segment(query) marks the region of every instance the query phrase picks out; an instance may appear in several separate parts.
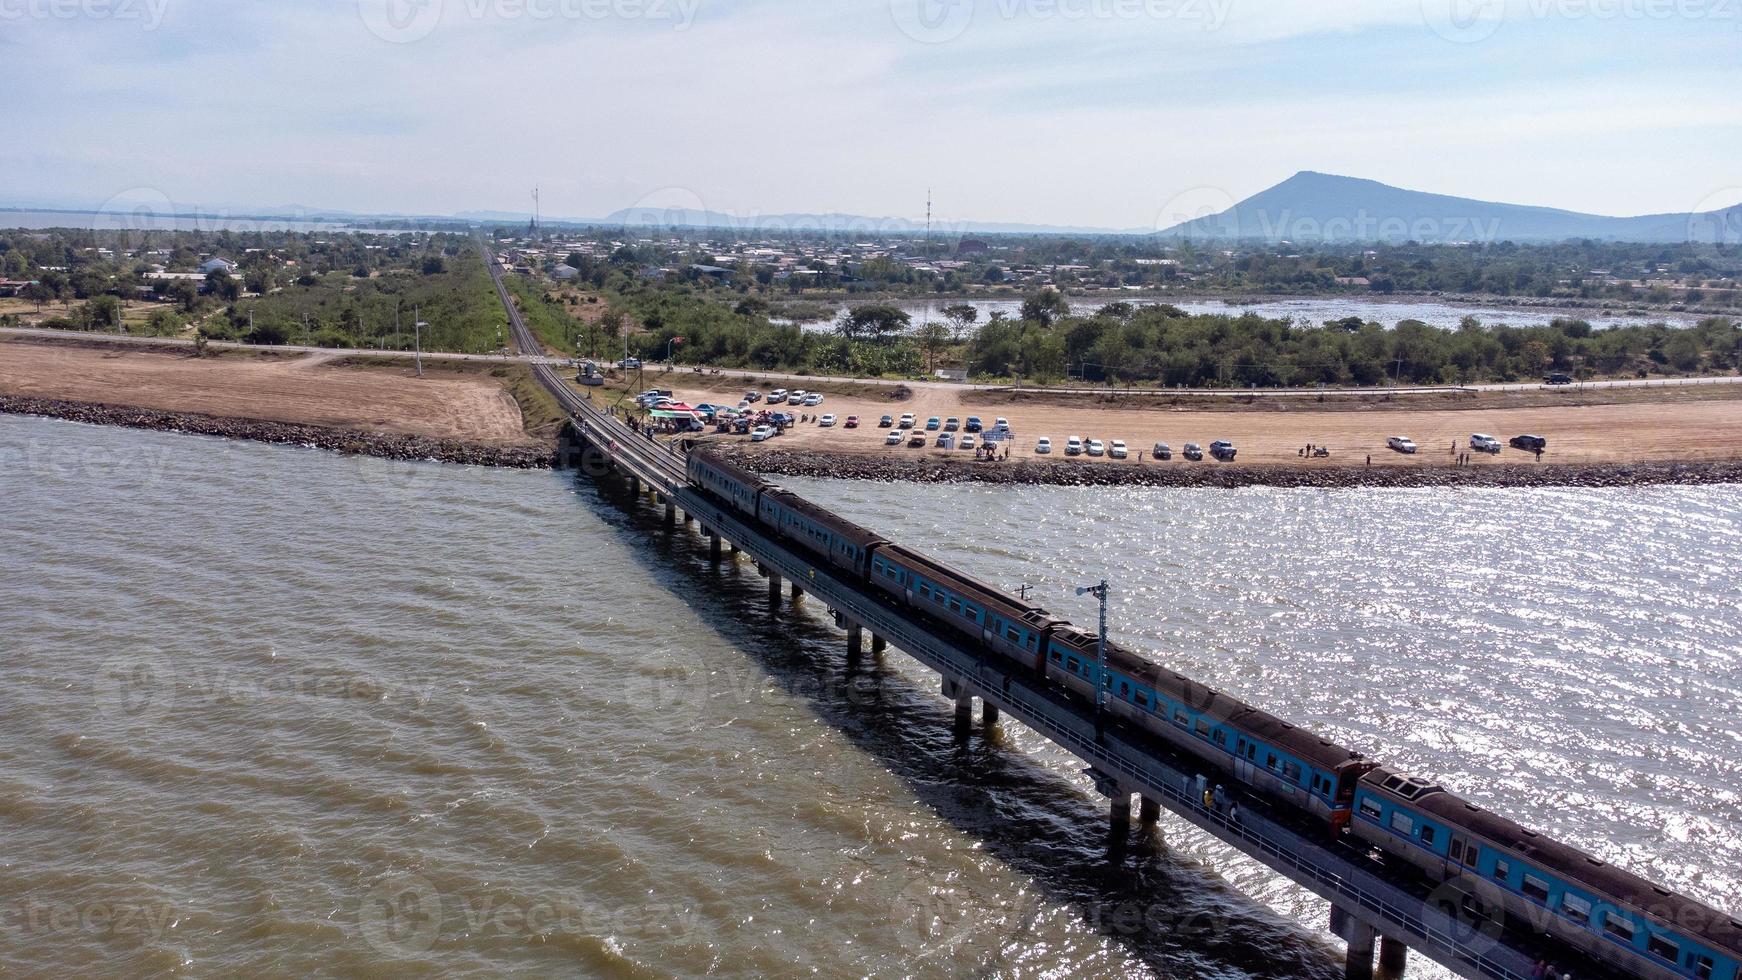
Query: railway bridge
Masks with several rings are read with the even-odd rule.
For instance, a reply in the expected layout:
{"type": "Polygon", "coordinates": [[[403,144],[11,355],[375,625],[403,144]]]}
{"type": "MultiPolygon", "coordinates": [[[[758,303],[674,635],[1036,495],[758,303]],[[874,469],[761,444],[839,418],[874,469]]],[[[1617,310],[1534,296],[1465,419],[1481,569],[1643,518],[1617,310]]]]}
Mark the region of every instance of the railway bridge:
{"type": "MultiPolygon", "coordinates": [[[[549,364],[534,363],[533,372],[569,413],[591,463],[615,471],[663,511],[669,528],[692,527],[707,538],[714,560],[751,560],[766,579],[770,604],[807,595],[825,605],[845,635],[849,660],[891,644],[939,674],[942,694],[954,702],[958,734],[969,738],[975,699],[988,726],[1007,714],[1078,757],[1109,802],[1109,847],[1116,855],[1131,832],[1134,797],[1140,826],[1153,827],[1163,808],[1331,903],[1331,930],[1347,944],[1345,975],[1353,980],[1403,976],[1410,949],[1464,977],[1534,980],[1533,965],[1546,958],[1584,979],[1627,976],[1544,933],[1448,909],[1442,894],[1404,873],[1392,872],[1285,807],[1242,799],[1237,815],[1201,794],[1203,766],[1147,731],[1115,721],[1097,727],[1095,706],[1010,661],[990,657],[834,568],[789,545],[689,484],[684,457],[633,428],[574,388],[549,364]]],[[[542,349],[520,317],[486,244],[486,257],[522,353],[542,349]]]]}

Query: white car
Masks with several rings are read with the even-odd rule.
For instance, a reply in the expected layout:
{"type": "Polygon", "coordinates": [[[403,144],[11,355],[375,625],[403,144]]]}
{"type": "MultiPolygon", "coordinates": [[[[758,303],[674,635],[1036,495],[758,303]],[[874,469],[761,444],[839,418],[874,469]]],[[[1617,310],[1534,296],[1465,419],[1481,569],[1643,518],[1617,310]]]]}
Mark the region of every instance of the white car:
{"type": "Polygon", "coordinates": [[[819,420],[820,427],[833,427],[836,423],[836,415],[832,414],[824,414],[819,420]]]}
{"type": "Polygon", "coordinates": [[[1401,436],[1393,436],[1388,439],[1388,447],[1397,452],[1405,454],[1416,454],[1419,448],[1410,438],[1401,436]]]}
{"type": "Polygon", "coordinates": [[[995,419],[994,428],[996,430],[1008,430],[1010,426],[1007,418],[1003,417],[998,417],[995,419]]]}
{"type": "Polygon", "coordinates": [[[1128,454],[1126,444],[1121,440],[1113,440],[1108,447],[1108,454],[1110,458],[1119,459],[1126,459],[1128,454]]]}
{"type": "Polygon", "coordinates": [[[1052,450],[1052,444],[1050,438],[1044,437],[1040,437],[1036,442],[1034,449],[1035,454],[1051,454],[1052,450]]]}
{"type": "Polygon", "coordinates": [[[766,441],[774,436],[775,432],[772,426],[763,425],[755,428],[751,434],[751,442],[757,442],[766,441]]]}
{"type": "Polygon", "coordinates": [[[1497,454],[1501,452],[1503,447],[1498,439],[1490,435],[1477,433],[1471,435],[1469,445],[1472,450],[1497,454]]]}
{"type": "Polygon", "coordinates": [[[1075,435],[1068,437],[1066,444],[1065,453],[1068,456],[1077,456],[1082,454],[1084,450],[1084,445],[1081,438],[1075,435]]]}
{"type": "Polygon", "coordinates": [[[787,393],[786,389],[775,389],[768,395],[767,400],[769,404],[781,404],[786,402],[787,397],[787,393]]]}
{"type": "Polygon", "coordinates": [[[914,427],[916,420],[915,414],[909,413],[904,413],[899,419],[897,427],[905,429],[914,427]]]}
{"type": "Polygon", "coordinates": [[[1106,449],[1105,445],[1100,439],[1091,439],[1087,441],[1086,448],[1087,454],[1092,457],[1100,457],[1105,455],[1106,449]]]}
{"type": "Polygon", "coordinates": [[[959,443],[959,448],[966,450],[970,450],[976,448],[976,436],[970,433],[962,436],[959,443]]]}
{"type": "Polygon", "coordinates": [[[824,400],[824,395],[817,393],[810,393],[805,396],[803,404],[807,407],[812,407],[819,406],[824,400]]]}
{"type": "Polygon", "coordinates": [[[904,440],[904,436],[902,432],[897,430],[892,430],[886,435],[885,446],[900,446],[904,440]]]}

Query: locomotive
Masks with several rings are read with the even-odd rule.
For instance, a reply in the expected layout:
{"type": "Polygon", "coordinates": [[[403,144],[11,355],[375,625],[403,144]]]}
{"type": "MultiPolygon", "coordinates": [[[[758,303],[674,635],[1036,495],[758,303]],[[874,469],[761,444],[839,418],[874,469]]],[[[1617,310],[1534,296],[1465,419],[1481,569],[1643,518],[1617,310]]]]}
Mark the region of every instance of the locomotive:
{"type": "Polygon", "coordinates": [[[1329,835],[1411,868],[1436,886],[1442,908],[1448,915],[1506,916],[1552,934],[1607,964],[1642,977],[1742,980],[1742,922],[1473,805],[1429,781],[1403,774],[1110,642],[1100,669],[1098,638],[1028,602],[874,533],[703,449],[688,455],[687,481],[701,493],[811,557],[957,634],[959,638],[1092,702],[1100,685],[1109,714],[1152,734],[1235,783],[1322,823],[1329,835]]]}

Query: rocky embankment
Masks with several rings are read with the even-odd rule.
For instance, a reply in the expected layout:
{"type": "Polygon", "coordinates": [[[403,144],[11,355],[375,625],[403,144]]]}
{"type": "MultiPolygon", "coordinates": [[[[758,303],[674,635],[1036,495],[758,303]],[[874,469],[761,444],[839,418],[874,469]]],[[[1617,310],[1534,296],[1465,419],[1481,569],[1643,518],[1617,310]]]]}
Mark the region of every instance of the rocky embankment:
{"type": "Polygon", "coordinates": [[[1464,467],[1416,467],[1327,465],[1323,467],[1173,462],[1098,463],[1059,459],[991,462],[785,450],[765,450],[739,446],[717,446],[712,448],[746,467],[770,475],[874,480],[887,482],[1029,484],[1075,486],[1153,486],[1231,488],[1258,486],[1334,488],[1369,487],[1514,487],[1742,483],[1742,460],[1597,464],[1526,463],[1464,467]]]}
{"type": "Polygon", "coordinates": [[[428,460],[453,463],[526,469],[551,467],[555,461],[554,448],[540,445],[493,445],[282,422],[159,411],[129,407],[0,395],[0,413],[33,415],[86,423],[199,434],[277,444],[306,446],[351,455],[364,455],[397,460],[428,460]]]}

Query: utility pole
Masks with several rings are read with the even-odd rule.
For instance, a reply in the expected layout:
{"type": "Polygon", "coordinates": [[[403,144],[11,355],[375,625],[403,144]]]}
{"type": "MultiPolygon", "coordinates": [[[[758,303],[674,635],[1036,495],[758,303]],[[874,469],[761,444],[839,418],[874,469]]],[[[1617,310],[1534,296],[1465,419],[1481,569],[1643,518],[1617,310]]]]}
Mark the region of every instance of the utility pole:
{"type": "Polygon", "coordinates": [[[1095,710],[1095,719],[1097,739],[1103,735],[1107,683],[1106,660],[1107,608],[1109,589],[1108,583],[1104,578],[1098,585],[1078,588],[1075,593],[1079,596],[1087,594],[1094,594],[1099,599],[1099,628],[1097,638],[1097,668],[1095,710]]]}
{"type": "Polygon", "coordinates": [[[420,307],[414,307],[414,356],[418,378],[423,376],[423,370],[421,362],[421,327],[428,325],[420,319],[420,307]]]}

